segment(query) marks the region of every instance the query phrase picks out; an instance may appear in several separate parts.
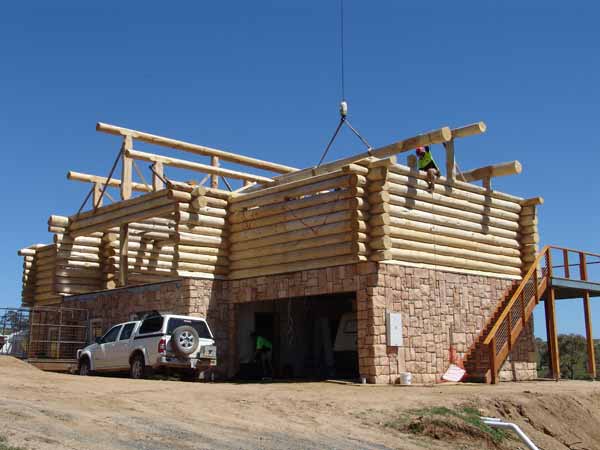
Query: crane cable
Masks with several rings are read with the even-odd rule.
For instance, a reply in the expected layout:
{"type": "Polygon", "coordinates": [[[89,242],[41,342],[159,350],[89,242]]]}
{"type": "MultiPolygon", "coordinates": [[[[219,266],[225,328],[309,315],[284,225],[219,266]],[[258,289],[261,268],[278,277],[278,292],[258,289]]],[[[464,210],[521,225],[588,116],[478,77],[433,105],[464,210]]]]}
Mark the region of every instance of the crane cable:
{"type": "Polygon", "coordinates": [[[342,99],[339,106],[340,120],[333,135],[329,141],[316,167],[319,167],[323,162],[342,127],[345,124],[360,141],[366,146],[368,150],[372,150],[372,146],[368,142],[351,124],[347,117],[348,111],[348,103],[345,96],[345,72],[344,49],[344,0],[340,0],[340,52],[341,56],[340,60],[341,64],[341,81],[342,99]]]}

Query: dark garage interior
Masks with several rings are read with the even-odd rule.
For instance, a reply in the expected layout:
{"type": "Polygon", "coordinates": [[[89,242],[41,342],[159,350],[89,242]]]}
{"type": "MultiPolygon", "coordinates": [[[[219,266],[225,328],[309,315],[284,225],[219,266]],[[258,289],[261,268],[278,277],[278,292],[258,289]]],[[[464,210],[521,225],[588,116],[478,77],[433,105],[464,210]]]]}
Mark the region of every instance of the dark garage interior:
{"type": "Polygon", "coordinates": [[[285,379],[358,379],[358,358],[356,342],[356,302],[354,293],[326,295],[246,303],[240,305],[237,314],[239,368],[238,379],[259,379],[266,377],[285,379]],[[256,358],[255,343],[256,338],[252,336],[252,332],[269,340],[272,344],[272,373],[256,358]]]}

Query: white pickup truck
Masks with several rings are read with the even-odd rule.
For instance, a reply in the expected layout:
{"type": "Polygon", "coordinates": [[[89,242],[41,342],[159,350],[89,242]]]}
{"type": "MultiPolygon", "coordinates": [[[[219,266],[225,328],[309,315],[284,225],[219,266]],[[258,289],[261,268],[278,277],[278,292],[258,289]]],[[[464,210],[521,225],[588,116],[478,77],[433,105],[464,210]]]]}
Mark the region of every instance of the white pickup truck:
{"type": "Polygon", "coordinates": [[[197,317],[163,314],[155,314],[138,321],[126,322],[114,326],[92,344],[77,351],[78,371],[80,375],[86,375],[98,371],[116,372],[129,370],[130,376],[136,379],[144,378],[150,370],[172,368],[180,371],[189,378],[197,379],[200,373],[216,365],[216,348],[212,333],[205,320],[197,317]]]}

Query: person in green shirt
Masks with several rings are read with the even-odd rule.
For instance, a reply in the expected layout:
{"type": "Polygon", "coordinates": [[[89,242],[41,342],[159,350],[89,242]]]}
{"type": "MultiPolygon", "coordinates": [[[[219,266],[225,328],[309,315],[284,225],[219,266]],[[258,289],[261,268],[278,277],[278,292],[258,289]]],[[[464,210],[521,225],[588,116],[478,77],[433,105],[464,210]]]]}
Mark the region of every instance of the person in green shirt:
{"type": "Polygon", "coordinates": [[[262,368],[263,376],[263,380],[272,377],[272,343],[268,339],[253,332],[251,335],[254,340],[255,338],[255,360],[260,360],[262,368]]]}
{"type": "Polygon", "coordinates": [[[440,176],[440,171],[431,154],[429,146],[423,147],[417,147],[416,152],[418,159],[418,169],[427,172],[427,180],[429,187],[429,189],[433,191],[435,184],[436,179],[440,176]]]}

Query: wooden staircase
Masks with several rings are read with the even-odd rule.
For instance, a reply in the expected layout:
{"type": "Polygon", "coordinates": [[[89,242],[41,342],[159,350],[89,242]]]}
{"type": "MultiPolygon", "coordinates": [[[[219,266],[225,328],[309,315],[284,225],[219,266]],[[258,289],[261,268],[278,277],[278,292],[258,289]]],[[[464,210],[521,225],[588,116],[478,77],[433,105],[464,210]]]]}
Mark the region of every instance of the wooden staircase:
{"type": "Polygon", "coordinates": [[[553,246],[545,246],[538,255],[523,278],[508,289],[496,310],[465,357],[466,381],[493,383],[497,383],[499,371],[524,330],[533,317],[533,310],[541,300],[545,300],[546,320],[552,372],[555,379],[560,378],[560,369],[558,349],[558,341],[554,303],[556,298],[572,298],[583,295],[586,323],[586,333],[588,337],[588,356],[591,375],[596,375],[589,303],[590,295],[600,296],[600,283],[589,281],[587,266],[593,264],[600,264],[600,255],[583,251],[553,246]],[[553,251],[562,256],[562,265],[553,265],[553,251]],[[578,256],[578,262],[569,264],[569,256],[572,252],[578,256]],[[571,270],[571,266],[579,266],[578,274],[571,270]],[[555,269],[562,268],[562,273],[556,274],[555,269]]]}
{"type": "Polygon", "coordinates": [[[532,318],[533,311],[542,298],[549,284],[549,278],[552,272],[550,248],[548,245],[540,252],[522,280],[516,282],[508,289],[496,310],[481,333],[479,337],[465,357],[466,381],[492,383],[497,383],[499,371],[528,323],[532,318]]]}

